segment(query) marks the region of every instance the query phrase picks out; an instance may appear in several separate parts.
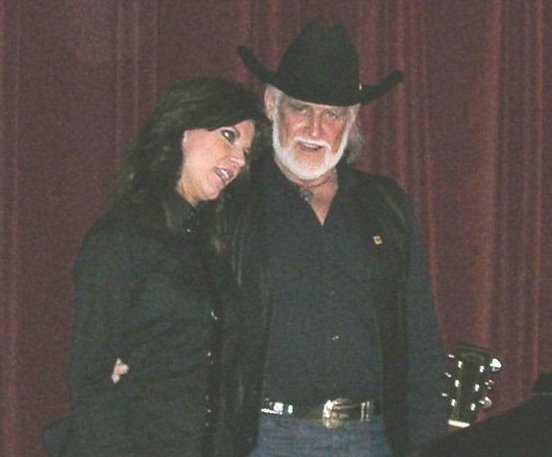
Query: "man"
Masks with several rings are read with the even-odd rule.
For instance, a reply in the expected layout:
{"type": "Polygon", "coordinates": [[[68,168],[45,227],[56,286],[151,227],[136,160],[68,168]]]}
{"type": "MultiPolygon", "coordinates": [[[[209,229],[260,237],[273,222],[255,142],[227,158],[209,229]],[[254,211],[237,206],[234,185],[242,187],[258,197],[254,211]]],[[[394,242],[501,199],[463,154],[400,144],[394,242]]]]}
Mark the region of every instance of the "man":
{"type": "Polygon", "coordinates": [[[252,190],[234,198],[237,213],[229,224],[233,239],[232,264],[245,300],[234,318],[237,327],[234,356],[225,368],[235,395],[225,414],[233,414],[236,455],[247,455],[256,445],[251,457],[288,456],[376,457],[400,454],[446,431],[446,404],[439,398],[444,361],[433,310],[423,252],[416,232],[413,213],[406,196],[391,180],[353,170],[348,164],[361,147],[356,117],[360,106],[385,94],[403,78],[399,72],[393,73],[377,86],[360,84],[358,56],[344,28],[313,23],[306,27],[284,53],[278,71],[267,70],[246,47],[237,50],[247,67],[267,86],[264,95],[266,114],[272,122],[273,153],[250,164],[252,190]]]}

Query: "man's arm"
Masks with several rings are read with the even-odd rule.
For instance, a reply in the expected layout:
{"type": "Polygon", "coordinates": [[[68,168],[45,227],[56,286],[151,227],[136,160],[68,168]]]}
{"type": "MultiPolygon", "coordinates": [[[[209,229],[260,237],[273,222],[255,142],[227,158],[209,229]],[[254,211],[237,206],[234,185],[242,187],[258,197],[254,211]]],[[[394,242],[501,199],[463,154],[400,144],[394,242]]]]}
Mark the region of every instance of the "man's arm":
{"type": "Polygon", "coordinates": [[[443,349],[433,303],[424,249],[420,240],[412,207],[409,204],[405,211],[406,221],[411,228],[411,234],[409,244],[409,259],[406,296],[407,316],[408,351],[408,398],[409,448],[413,448],[438,436],[446,433],[448,409],[447,403],[440,395],[444,388],[445,355],[443,349]]]}

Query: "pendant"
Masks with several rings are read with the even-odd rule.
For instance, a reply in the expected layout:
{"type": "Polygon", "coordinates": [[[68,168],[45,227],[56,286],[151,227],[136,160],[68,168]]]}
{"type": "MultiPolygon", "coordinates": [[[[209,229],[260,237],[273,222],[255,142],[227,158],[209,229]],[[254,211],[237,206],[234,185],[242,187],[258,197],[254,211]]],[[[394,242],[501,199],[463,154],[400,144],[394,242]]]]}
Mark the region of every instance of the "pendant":
{"type": "Polygon", "coordinates": [[[307,188],[301,187],[299,189],[299,193],[301,198],[308,203],[310,202],[313,197],[313,192],[307,188]]]}

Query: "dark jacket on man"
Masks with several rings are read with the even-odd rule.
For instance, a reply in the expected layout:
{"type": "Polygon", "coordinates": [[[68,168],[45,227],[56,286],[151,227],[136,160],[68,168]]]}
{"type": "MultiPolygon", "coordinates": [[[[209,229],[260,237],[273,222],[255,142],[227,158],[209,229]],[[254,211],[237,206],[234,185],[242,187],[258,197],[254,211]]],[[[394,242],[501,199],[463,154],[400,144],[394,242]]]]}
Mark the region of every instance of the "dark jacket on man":
{"type": "MultiPolygon", "coordinates": [[[[355,202],[361,216],[358,222],[369,258],[370,270],[364,282],[375,302],[383,360],[382,399],[386,434],[395,455],[404,454],[407,450],[446,431],[446,405],[440,397],[444,358],[432,303],[425,259],[416,229],[412,208],[405,193],[390,179],[357,171],[346,165],[338,165],[339,180],[355,186],[355,202]],[[374,244],[374,236],[381,236],[387,241],[379,245],[374,244]]],[[[271,158],[267,157],[251,164],[251,188],[233,189],[234,195],[230,195],[230,211],[225,228],[227,235],[231,240],[230,261],[243,296],[238,308],[227,312],[227,321],[232,337],[226,340],[224,368],[227,381],[226,405],[223,409],[228,416],[225,420],[234,434],[233,440],[238,455],[247,455],[255,446],[271,316],[271,300],[273,289],[268,272],[265,238],[267,231],[263,202],[265,186],[261,177],[263,168],[271,158]]]]}

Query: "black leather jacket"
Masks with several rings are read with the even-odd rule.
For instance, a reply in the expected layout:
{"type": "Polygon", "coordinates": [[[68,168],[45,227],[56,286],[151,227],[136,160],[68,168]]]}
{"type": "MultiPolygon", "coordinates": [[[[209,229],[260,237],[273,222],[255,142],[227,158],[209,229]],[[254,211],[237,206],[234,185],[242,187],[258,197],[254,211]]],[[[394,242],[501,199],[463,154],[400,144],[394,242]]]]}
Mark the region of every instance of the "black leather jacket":
{"type": "MultiPolygon", "coordinates": [[[[444,359],[430,292],[424,255],[417,235],[412,208],[406,195],[394,182],[384,177],[362,173],[344,165],[339,165],[339,180],[350,180],[356,188],[356,203],[361,209],[362,217],[358,221],[369,250],[371,273],[362,281],[376,300],[380,339],[384,364],[383,405],[386,434],[396,455],[404,454],[408,449],[446,431],[446,405],[440,397],[444,359]],[[386,241],[380,245],[373,243],[373,237],[377,234],[382,235],[386,241]]],[[[226,316],[230,329],[226,343],[226,390],[225,422],[231,426],[237,456],[246,456],[255,446],[268,335],[270,331],[271,301],[272,286],[269,281],[263,239],[265,229],[262,172],[264,158],[251,166],[251,188],[234,192],[231,197],[225,230],[231,241],[230,261],[242,295],[242,301],[226,316]]]]}

